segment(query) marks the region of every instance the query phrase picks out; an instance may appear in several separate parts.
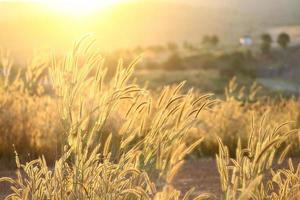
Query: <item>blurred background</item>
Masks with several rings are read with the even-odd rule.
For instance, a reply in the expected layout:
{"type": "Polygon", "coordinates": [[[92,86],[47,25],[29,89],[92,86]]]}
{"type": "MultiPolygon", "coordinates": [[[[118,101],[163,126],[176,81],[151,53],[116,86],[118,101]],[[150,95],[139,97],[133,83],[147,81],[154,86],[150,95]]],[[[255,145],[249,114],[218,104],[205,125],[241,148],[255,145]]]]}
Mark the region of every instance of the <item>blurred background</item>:
{"type": "Polygon", "coordinates": [[[163,82],[169,84],[188,79],[188,85],[207,91],[218,93],[223,92],[224,85],[234,76],[246,84],[251,83],[255,80],[259,82],[272,92],[298,93],[298,84],[300,52],[299,47],[300,43],[300,2],[296,0],[223,0],[124,0],[100,1],[90,0],[86,3],[80,0],[70,1],[66,0],[58,1],[37,0],[33,1],[18,0],[20,1],[0,1],[0,17],[0,43],[2,48],[9,49],[17,64],[24,65],[33,54],[52,51],[59,55],[72,47],[73,42],[87,33],[93,33],[97,39],[98,46],[107,59],[107,64],[113,66],[119,58],[125,58],[129,60],[143,53],[143,58],[139,64],[136,74],[142,84],[149,82],[151,87],[155,88],[163,82]],[[281,45],[278,37],[283,34],[281,45]]]}

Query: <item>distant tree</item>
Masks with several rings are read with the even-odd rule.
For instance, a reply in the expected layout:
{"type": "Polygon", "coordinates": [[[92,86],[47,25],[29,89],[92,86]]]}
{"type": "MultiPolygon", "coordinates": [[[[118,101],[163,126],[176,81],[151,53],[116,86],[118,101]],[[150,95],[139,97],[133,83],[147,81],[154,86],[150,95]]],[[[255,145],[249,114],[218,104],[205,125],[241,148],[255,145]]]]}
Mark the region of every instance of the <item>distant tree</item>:
{"type": "Polygon", "coordinates": [[[210,36],[208,35],[204,35],[202,39],[202,44],[205,45],[209,45],[210,43],[210,36]]]}
{"type": "Polygon", "coordinates": [[[196,47],[191,43],[187,41],[184,41],[182,46],[184,46],[182,47],[188,51],[193,52],[198,50],[197,47],[196,47]]]}
{"type": "Polygon", "coordinates": [[[147,49],[156,53],[162,53],[165,49],[163,46],[159,45],[152,45],[154,46],[149,46],[147,49]]]}
{"type": "Polygon", "coordinates": [[[284,47],[284,49],[288,47],[288,45],[290,42],[290,36],[286,33],[282,33],[278,36],[277,41],[277,42],[283,49],[284,47]]]}
{"type": "Polygon", "coordinates": [[[214,47],[216,47],[218,45],[219,41],[219,40],[218,36],[214,35],[212,36],[211,36],[210,40],[210,44],[214,47]]]}
{"type": "Polygon", "coordinates": [[[267,54],[269,54],[270,53],[271,45],[273,41],[271,35],[267,33],[265,33],[261,35],[261,46],[260,46],[262,53],[267,54]]]}
{"type": "Polygon", "coordinates": [[[168,49],[173,52],[175,52],[179,49],[178,48],[177,44],[173,42],[169,42],[167,45],[168,49]]]}
{"type": "Polygon", "coordinates": [[[219,40],[218,36],[214,35],[210,36],[208,35],[204,35],[202,39],[202,44],[206,46],[215,47],[218,45],[219,41],[219,40]]]}
{"type": "MultiPolygon", "coordinates": [[[[277,37],[277,42],[281,48],[285,49],[287,48],[289,43],[290,43],[290,36],[286,33],[282,32],[284,33],[279,34],[278,39],[277,37]]],[[[280,73],[286,69],[287,67],[288,69],[288,52],[286,51],[284,51],[284,56],[281,68],[280,67],[279,73],[280,73]]]]}
{"type": "Polygon", "coordinates": [[[166,60],[164,64],[163,64],[165,69],[168,70],[173,70],[184,69],[183,61],[181,57],[176,53],[175,53],[171,55],[170,56],[167,60],[166,60]]]}
{"type": "Polygon", "coordinates": [[[268,43],[272,43],[273,41],[271,35],[269,33],[265,33],[261,35],[261,40],[264,42],[268,43]]]}

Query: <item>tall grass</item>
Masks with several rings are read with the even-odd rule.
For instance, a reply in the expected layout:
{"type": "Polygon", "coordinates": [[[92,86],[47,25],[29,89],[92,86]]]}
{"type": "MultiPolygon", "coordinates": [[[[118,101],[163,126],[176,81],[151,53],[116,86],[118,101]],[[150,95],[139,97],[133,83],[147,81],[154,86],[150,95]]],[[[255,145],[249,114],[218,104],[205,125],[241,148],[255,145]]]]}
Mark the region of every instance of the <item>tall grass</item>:
{"type": "MultiPolygon", "coordinates": [[[[234,156],[237,148],[238,140],[241,140],[241,144],[245,144],[250,136],[252,124],[260,124],[260,120],[257,116],[252,123],[253,115],[260,116],[269,113],[268,125],[275,127],[280,123],[284,123],[288,121],[292,121],[296,123],[291,123],[286,126],[286,129],[299,129],[300,104],[298,99],[294,97],[287,99],[280,97],[271,97],[263,96],[260,91],[260,87],[255,83],[247,90],[247,88],[238,84],[236,79],[232,79],[225,89],[225,97],[223,101],[217,104],[208,112],[206,111],[201,113],[201,118],[202,122],[201,126],[196,130],[192,136],[196,139],[198,135],[206,137],[206,138],[197,150],[196,152],[198,156],[213,156],[220,151],[218,151],[218,144],[217,137],[221,138],[223,143],[227,146],[230,156],[234,156]]],[[[299,156],[299,134],[295,134],[285,141],[285,145],[291,145],[289,153],[290,156],[299,156]]]]}
{"type": "MultiPolygon", "coordinates": [[[[42,157],[22,165],[17,155],[17,179],[4,178],[0,180],[12,183],[12,193],[5,199],[159,199],[167,197],[171,199],[179,199],[180,192],[171,187],[171,181],[185,158],[203,139],[197,139],[192,145],[187,146],[185,141],[189,134],[189,130],[199,122],[199,113],[213,103],[207,95],[198,97],[191,91],[186,94],[181,94],[180,90],[183,84],[178,85],[175,89],[165,88],[158,99],[154,99],[146,89],[141,88],[130,81],[136,60],[126,68],[120,62],[114,77],[106,77],[106,70],[103,65],[104,59],[94,50],[93,41],[85,38],[84,42],[76,43],[73,50],[62,60],[54,59],[50,70],[51,78],[58,104],[58,109],[63,129],[61,156],[56,162],[53,169],[48,167],[46,160],[42,157]],[[117,127],[111,128],[109,122],[117,119],[121,122],[117,127]]],[[[208,196],[205,194],[196,198],[198,199],[208,196]]],[[[184,198],[189,198],[191,191],[184,198]]]]}
{"type": "Polygon", "coordinates": [[[1,50],[1,60],[0,64],[1,68],[0,79],[1,84],[0,91],[1,92],[0,99],[0,130],[1,134],[0,141],[0,160],[5,163],[9,161],[14,155],[14,148],[19,152],[24,152],[31,153],[31,155],[26,155],[22,154],[22,158],[27,159],[31,159],[35,158],[39,155],[44,154],[49,161],[55,160],[56,155],[56,151],[55,147],[59,144],[58,135],[62,131],[57,119],[59,115],[55,111],[55,100],[48,95],[43,95],[44,90],[41,84],[42,78],[44,81],[47,77],[42,75],[45,71],[45,66],[44,59],[35,59],[34,61],[30,62],[28,67],[23,69],[14,67],[12,58],[9,52],[1,50]]]}
{"type": "Polygon", "coordinates": [[[254,85],[247,93],[233,80],[226,89],[224,101],[214,100],[211,94],[201,94],[191,89],[183,93],[184,82],[173,87],[167,86],[160,92],[156,93],[138,85],[132,77],[138,58],[126,67],[120,60],[113,76],[107,74],[108,70],[105,66],[105,59],[97,52],[93,38],[87,37],[75,44],[73,50],[65,55],[63,59],[53,57],[50,61],[41,59],[33,60],[29,67],[21,71],[14,70],[8,54],[2,55],[2,66],[1,109],[8,114],[0,114],[1,124],[8,124],[2,128],[6,138],[10,138],[10,142],[0,150],[5,154],[10,144],[15,143],[16,151],[21,153],[41,148],[37,153],[38,159],[23,163],[16,152],[16,160],[17,170],[15,179],[6,177],[0,178],[0,182],[7,182],[11,184],[11,190],[6,199],[53,199],[57,200],[74,199],[99,199],[118,200],[149,199],[162,200],[197,199],[214,198],[210,193],[197,194],[192,187],[185,195],[172,186],[173,179],[187,156],[193,153],[203,155],[217,155],[217,165],[221,181],[223,199],[282,199],[297,198],[299,194],[299,165],[296,170],[290,160],[288,169],[274,169],[274,161],[283,162],[291,150],[297,150],[299,142],[297,135],[299,112],[296,108],[300,105],[296,99],[274,101],[257,97],[258,86],[254,85]],[[267,110],[269,118],[255,119],[251,117],[263,115],[267,110]],[[284,123],[278,125],[278,121],[296,120],[296,124],[284,123]],[[55,158],[54,164],[49,164],[49,157],[55,158]],[[30,148],[20,149],[23,144],[29,144],[30,148]],[[45,93],[48,84],[54,87],[45,93]]]}
{"type": "MultiPolygon", "coordinates": [[[[245,147],[242,147],[241,140],[238,140],[235,156],[235,159],[230,157],[228,149],[219,138],[219,153],[217,156],[217,164],[221,179],[222,190],[224,193],[224,199],[266,199],[268,191],[263,189],[263,176],[274,167],[274,159],[276,158],[280,146],[291,134],[296,133],[296,130],[284,131],[284,127],[287,123],[278,126],[274,128],[267,124],[265,116],[264,116],[259,127],[255,127],[253,122],[251,132],[245,147]]],[[[279,159],[280,163],[285,158],[287,150],[284,150],[279,159]]]]}

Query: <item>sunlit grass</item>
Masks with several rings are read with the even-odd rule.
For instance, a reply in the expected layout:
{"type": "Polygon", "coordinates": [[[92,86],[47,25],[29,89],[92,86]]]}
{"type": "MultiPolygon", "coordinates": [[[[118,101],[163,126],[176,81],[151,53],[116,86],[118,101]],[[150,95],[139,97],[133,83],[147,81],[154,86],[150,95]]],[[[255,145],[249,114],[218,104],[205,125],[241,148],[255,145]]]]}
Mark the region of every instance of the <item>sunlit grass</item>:
{"type": "Polygon", "coordinates": [[[299,123],[299,102],[295,99],[275,101],[256,95],[260,88],[255,84],[248,90],[238,85],[234,78],[225,89],[225,100],[215,100],[212,94],[203,94],[192,89],[183,92],[184,82],[173,86],[166,86],[160,91],[153,91],[139,85],[132,78],[135,66],[140,59],[135,59],[127,67],[121,59],[113,75],[108,75],[104,57],[96,50],[93,38],[87,37],[76,43],[71,51],[65,54],[64,58],[34,59],[24,71],[14,67],[8,52],[2,52],[1,94],[0,99],[2,111],[0,117],[1,129],[8,141],[0,141],[2,156],[11,151],[9,145],[15,143],[16,150],[17,178],[0,178],[0,182],[7,182],[11,184],[10,194],[5,199],[61,199],[106,199],[117,200],[150,199],[161,200],[198,199],[213,198],[215,194],[198,193],[191,189],[185,195],[171,185],[175,176],[189,155],[194,154],[217,156],[217,164],[222,186],[222,197],[227,200],[242,199],[278,199],[298,197],[300,185],[298,176],[300,167],[293,165],[289,160],[289,168],[277,170],[273,168],[275,159],[282,163],[291,151],[299,151],[298,129],[299,123]],[[35,159],[24,163],[20,160],[23,152],[36,151],[35,159]],[[50,151],[57,153],[56,155],[46,154],[50,151]],[[27,144],[30,148],[22,149],[27,144]],[[56,161],[50,164],[51,158],[56,161]],[[296,122],[284,123],[292,120],[296,122]],[[252,116],[265,116],[256,118],[252,116]]]}

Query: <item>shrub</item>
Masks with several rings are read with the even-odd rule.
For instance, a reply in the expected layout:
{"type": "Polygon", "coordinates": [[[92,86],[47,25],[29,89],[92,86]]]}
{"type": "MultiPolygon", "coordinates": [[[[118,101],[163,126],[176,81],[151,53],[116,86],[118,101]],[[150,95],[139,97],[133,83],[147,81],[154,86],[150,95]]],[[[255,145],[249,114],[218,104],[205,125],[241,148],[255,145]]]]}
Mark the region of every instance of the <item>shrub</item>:
{"type": "Polygon", "coordinates": [[[290,42],[290,36],[286,33],[282,33],[278,36],[277,40],[277,44],[278,43],[280,47],[284,48],[284,49],[288,47],[288,45],[290,42]]]}
{"type": "Polygon", "coordinates": [[[169,70],[180,70],[185,69],[185,67],[181,57],[177,54],[175,53],[173,54],[162,64],[164,68],[164,69],[169,70]]]}
{"type": "Polygon", "coordinates": [[[265,33],[261,35],[261,41],[262,39],[261,45],[260,47],[263,54],[269,54],[271,49],[272,39],[271,35],[267,33],[265,33]]]}

